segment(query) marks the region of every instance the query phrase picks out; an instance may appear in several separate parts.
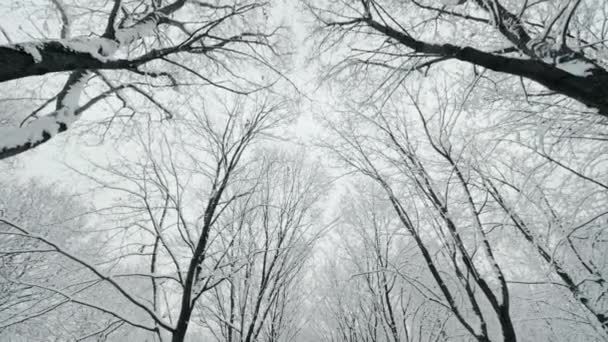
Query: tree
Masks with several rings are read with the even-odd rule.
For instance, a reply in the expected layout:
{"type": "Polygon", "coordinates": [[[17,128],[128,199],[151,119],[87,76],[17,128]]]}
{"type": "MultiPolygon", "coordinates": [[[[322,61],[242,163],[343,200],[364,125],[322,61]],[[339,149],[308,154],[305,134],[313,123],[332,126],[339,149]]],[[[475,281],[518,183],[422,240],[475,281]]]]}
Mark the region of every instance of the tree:
{"type": "Polygon", "coordinates": [[[80,19],[75,17],[76,4],[56,0],[51,3],[61,15],[61,39],[41,40],[0,46],[0,64],[7,66],[0,73],[0,82],[47,74],[54,78],[56,72],[69,72],[69,76],[59,92],[44,102],[21,122],[18,127],[4,128],[0,140],[0,159],[8,158],[38,146],[67,129],[90,107],[113,96],[126,107],[130,93],[141,97],[155,106],[168,118],[175,116],[155,93],[154,89],[208,85],[240,93],[247,93],[268,85],[271,81],[260,83],[253,81],[237,85],[241,79],[250,75],[236,76],[240,71],[231,61],[247,59],[249,66],[267,64],[264,49],[273,52],[270,41],[275,33],[262,22],[258,23],[255,17],[269,6],[266,2],[239,0],[213,3],[193,0],[155,1],[146,2],[122,0],[92,2],[80,19]],[[91,96],[83,106],[78,104],[88,83],[92,78],[101,81],[94,89],[97,95],[91,96]],[[39,117],[38,113],[54,103],[55,108],[48,114],[39,117]],[[231,75],[228,81],[214,80],[214,75],[231,75]],[[152,79],[158,79],[158,84],[148,87],[152,79]],[[79,32],[82,36],[72,37],[71,32],[79,32]]]}
{"type": "MultiPolygon", "coordinates": [[[[8,233],[39,242],[63,264],[76,264],[88,291],[69,293],[59,287],[46,286],[47,290],[76,305],[90,308],[113,318],[107,329],[90,332],[86,337],[116,335],[118,326],[141,339],[184,341],[188,334],[209,335],[217,327],[240,340],[252,341],[266,335],[273,339],[291,335],[286,329],[299,324],[289,304],[297,302],[294,291],[314,238],[314,206],[323,192],[321,178],[301,161],[261,153],[257,155],[248,151],[285,120],[281,101],[272,103],[269,97],[253,101],[238,96],[230,102],[218,103],[213,112],[204,112],[177,123],[174,133],[159,137],[144,130],[128,144],[139,152],[137,162],[125,159],[116,164],[99,168],[98,172],[80,172],[114,199],[105,207],[96,207],[94,219],[98,223],[96,241],[88,245],[88,250],[98,250],[99,257],[91,260],[54,239],[32,233],[34,229],[19,223],[6,220],[8,233]],[[224,295],[230,298],[235,305],[228,309],[223,301],[215,302],[224,295]],[[105,301],[92,291],[100,291],[115,300],[105,301]],[[222,103],[226,112],[219,114],[222,103]]],[[[34,316],[53,314],[55,307],[42,310],[34,304],[34,316]]],[[[71,289],[78,285],[68,284],[71,289]]]]}
{"type": "Polygon", "coordinates": [[[315,216],[320,212],[316,206],[320,198],[325,192],[321,174],[306,163],[304,158],[272,153],[261,157],[262,161],[256,180],[256,191],[237,200],[220,224],[227,237],[224,248],[227,254],[226,263],[231,266],[225,283],[217,287],[209,300],[200,304],[203,313],[200,319],[212,327],[217,341],[288,341],[296,338],[302,323],[300,297],[305,288],[300,283],[303,279],[303,272],[319,233],[317,229],[319,223],[315,216]]]}
{"type": "Polygon", "coordinates": [[[336,45],[343,40],[349,43],[345,58],[332,68],[337,73],[345,69],[354,69],[360,72],[368,68],[379,67],[387,70],[391,77],[397,77],[400,81],[413,71],[427,69],[441,62],[455,60],[500,73],[531,80],[550,90],[550,94],[560,94],[579,101],[604,117],[608,117],[608,104],[605,84],[608,80],[605,33],[602,27],[606,5],[604,1],[570,1],[546,2],[479,0],[441,2],[418,0],[408,2],[392,1],[360,0],[362,1],[308,2],[309,6],[327,33],[322,42],[328,49],[337,50],[336,45]]]}
{"type": "MultiPolygon", "coordinates": [[[[62,246],[66,246],[83,257],[96,258],[95,252],[85,247],[90,234],[87,221],[81,214],[87,210],[84,206],[66,193],[59,192],[56,186],[47,186],[34,181],[24,184],[14,181],[3,180],[0,195],[0,294],[0,338],[8,340],[18,337],[28,340],[42,340],[47,339],[68,340],[84,336],[94,332],[100,335],[122,328],[123,323],[99,311],[98,307],[77,299],[85,297],[95,297],[90,289],[99,283],[85,281],[87,273],[78,264],[62,258],[53,247],[43,242],[48,239],[60,240],[62,246]],[[32,228],[29,232],[20,231],[14,227],[14,221],[32,228]],[[66,316],[72,317],[69,321],[64,320],[66,316]]],[[[98,294],[103,296],[109,294],[98,288],[98,294]]]]}
{"type": "Polygon", "coordinates": [[[506,139],[502,142],[516,150],[521,147],[527,152],[532,152],[526,158],[533,171],[526,165],[496,165],[474,162],[474,169],[480,179],[480,185],[495,202],[495,207],[504,213],[506,219],[521,235],[540,260],[550,268],[550,277],[568,291],[571,299],[590,316],[591,325],[604,330],[604,334],[608,333],[605,315],[608,309],[601,293],[605,293],[604,271],[600,261],[604,256],[594,250],[604,243],[599,236],[603,235],[597,225],[607,213],[600,207],[595,206],[595,201],[604,202],[607,188],[602,176],[593,169],[597,166],[601,168],[605,161],[599,155],[604,154],[605,146],[597,145],[598,154],[581,153],[578,157],[569,154],[581,148],[590,148],[593,144],[589,142],[579,146],[560,136],[559,131],[548,130],[532,141],[520,137],[516,140],[506,139]],[[555,189],[551,182],[559,182],[560,186],[555,189]],[[519,176],[530,172],[530,176],[523,178],[519,176]],[[573,191],[573,195],[563,196],[569,191],[573,191]]]}
{"type": "MultiPolygon", "coordinates": [[[[598,207],[578,204],[604,201],[606,193],[601,176],[582,173],[559,161],[557,154],[563,152],[561,143],[576,150],[589,148],[588,142],[575,143],[558,135],[562,127],[544,131],[545,138],[521,136],[521,141],[538,142],[538,154],[547,156],[550,150],[552,162],[542,156],[540,166],[535,164],[530,169],[513,161],[526,156],[521,150],[500,148],[505,141],[496,137],[514,134],[511,127],[493,126],[483,120],[473,125],[464,119],[462,103],[438,98],[435,105],[423,100],[424,87],[415,91],[406,87],[397,90],[385,103],[363,105],[346,103],[339,119],[328,120],[329,136],[321,143],[346,167],[374,181],[383,191],[401,225],[414,242],[429,276],[423,283],[434,291],[443,308],[450,310],[460,325],[471,337],[481,341],[515,341],[522,331],[539,331],[514,319],[522,307],[511,303],[519,301],[512,293],[536,295],[542,301],[536,285],[543,284],[545,291],[553,291],[555,297],[548,300],[551,306],[559,306],[565,315],[583,323],[565,331],[564,325],[548,319],[546,324],[560,336],[571,336],[573,341],[584,337],[600,340],[605,337],[604,318],[602,267],[591,267],[604,257],[590,252],[603,242],[581,230],[592,229],[606,212],[598,207]],[[572,183],[572,177],[576,177],[581,198],[564,199],[564,192],[553,195],[555,182],[572,183]],[[545,274],[529,258],[520,263],[518,253],[523,253],[543,262],[554,273],[544,281],[545,274]],[[577,247],[568,246],[575,231],[581,233],[577,247]],[[496,185],[502,188],[516,198],[508,202],[496,185]],[[512,233],[515,228],[530,244],[522,251],[522,236],[512,233]],[[528,214],[529,225],[518,214],[519,209],[528,214]],[[575,223],[566,223],[572,215],[581,216],[575,223]],[[547,223],[539,223],[539,217],[546,217],[547,223]],[[526,206],[520,204],[524,193],[526,206]],[[531,208],[539,208],[532,215],[531,208]]],[[[593,155],[585,163],[596,166],[606,161],[593,155]]],[[[378,272],[368,263],[358,273],[378,272]]],[[[369,246],[358,249],[374,250],[369,246]]]]}
{"type": "Polygon", "coordinates": [[[0,339],[181,342],[193,340],[240,342],[328,341],[370,342],[451,341],[605,341],[608,337],[607,229],[608,175],[607,92],[600,84],[606,79],[606,3],[599,1],[431,0],[304,0],[307,11],[276,14],[290,5],[252,0],[116,0],[26,2],[15,10],[15,17],[32,17],[20,26],[0,23],[0,58],[15,65],[0,72],[10,90],[0,100],[0,126],[15,127],[0,133],[0,168],[16,178],[0,181],[0,339]],[[77,136],[79,144],[62,144],[71,164],[59,173],[24,181],[33,170],[20,167],[36,158],[8,158],[27,150],[35,157],[48,149],[35,146],[70,128],[54,142],[77,136]],[[288,96],[284,47],[291,43],[308,56],[320,82],[317,93],[296,98],[288,96]],[[309,18],[312,25],[310,47],[298,31],[309,18]],[[301,14],[291,31],[278,22],[301,14]],[[317,114],[298,120],[305,103],[317,114]],[[312,144],[307,139],[313,129],[321,134],[312,144]],[[304,131],[306,138],[295,143],[290,138],[304,131]],[[101,138],[103,146],[82,147],[101,138]],[[58,183],[41,185],[57,176],[58,183]],[[88,115],[69,127],[86,110],[88,115]]]}

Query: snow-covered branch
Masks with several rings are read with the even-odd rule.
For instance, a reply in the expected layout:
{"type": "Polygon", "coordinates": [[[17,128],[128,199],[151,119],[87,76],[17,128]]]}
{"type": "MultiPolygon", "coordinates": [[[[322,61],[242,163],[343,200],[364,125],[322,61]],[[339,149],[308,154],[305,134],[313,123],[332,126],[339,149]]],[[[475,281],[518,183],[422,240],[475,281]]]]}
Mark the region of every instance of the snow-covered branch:
{"type": "Polygon", "coordinates": [[[70,124],[76,120],[78,116],[77,112],[79,100],[83,88],[90,77],[90,73],[86,72],[79,72],[72,74],[58,101],[59,108],[50,114],[35,120],[24,126],[20,127],[0,128],[0,159],[6,158],[15,155],[39,145],[47,141],[57,134],[67,130],[70,124]]]}
{"type": "MultiPolygon", "coordinates": [[[[185,0],[180,0],[151,13],[133,25],[116,30],[109,30],[114,37],[81,37],[68,39],[69,18],[61,2],[56,0],[56,6],[60,9],[64,27],[61,40],[22,43],[4,46],[0,46],[0,64],[13,66],[9,68],[0,68],[0,82],[28,76],[44,74],[52,72],[73,70],[58,99],[57,108],[54,112],[33,121],[22,127],[3,128],[0,132],[0,159],[10,157],[33,148],[47,141],[57,134],[67,130],[70,124],[78,119],[78,102],[83,89],[91,75],[87,70],[109,68],[135,68],[129,61],[125,60],[114,63],[107,63],[117,50],[147,36],[151,36],[162,18],[172,13],[184,5],[185,0]]],[[[163,54],[153,55],[149,54],[145,56],[151,59],[164,56],[163,54]]],[[[113,27],[114,17],[108,25],[113,27]]]]}

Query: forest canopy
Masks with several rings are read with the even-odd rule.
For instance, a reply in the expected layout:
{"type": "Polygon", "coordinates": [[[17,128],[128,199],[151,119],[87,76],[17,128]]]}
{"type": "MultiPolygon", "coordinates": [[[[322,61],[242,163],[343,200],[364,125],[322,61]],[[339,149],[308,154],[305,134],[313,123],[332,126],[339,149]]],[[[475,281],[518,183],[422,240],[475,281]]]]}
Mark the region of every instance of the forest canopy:
{"type": "Polygon", "coordinates": [[[608,3],[602,0],[296,0],[6,0],[0,12],[0,341],[168,341],[288,342],[607,341],[608,333],[608,3]]]}

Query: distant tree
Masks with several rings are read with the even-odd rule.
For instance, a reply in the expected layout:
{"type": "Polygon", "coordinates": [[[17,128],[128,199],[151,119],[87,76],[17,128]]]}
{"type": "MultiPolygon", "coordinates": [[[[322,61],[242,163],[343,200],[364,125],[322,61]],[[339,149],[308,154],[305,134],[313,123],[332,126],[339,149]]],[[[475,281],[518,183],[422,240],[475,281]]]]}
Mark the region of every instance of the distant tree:
{"type": "Polygon", "coordinates": [[[319,233],[317,216],[319,212],[317,202],[325,193],[322,174],[299,157],[271,153],[261,157],[263,162],[255,165],[261,169],[255,178],[257,190],[235,201],[218,224],[225,237],[226,263],[230,265],[225,283],[215,288],[208,298],[200,303],[201,311],[200,320],[211,327],[218,341],[240,342],[266,341],[273,342],[294,340],[298,335],[305,314],[301,307],[301,297],[307,288],[301,284],[306,266],[319,233]]]}
{"type": "Polygon", "coordinates": [[[325,328],[321,334],[326,341],[342,340],[347,341],[443,341],[459,335],[459,329],[449,317],[453,314],[437,301],[437,294],[433,292],[433,280],[425,270],[425,266],[413,239],[403,228],[390,203],[383,194],[383,189],[369,180],[360,179],[341,201],[340,210],[341,221],[334,237],[332,256],[320,269],[324,276],[317,292],[322,297],[320,306],[322,315],[319,319],[325,328]]]}
{"type": "MultiPolygon", "coordinates": [[[[33,341],[50,340],[68,340],[95,332],[101,335],[120,328],[124,323],[101,311],[90,298],[95,296],[90,291],[98,282],[86,282],[87,271],[71,260],[66,259],[52,246],[44,242],[52,239],[61,241],[61,248],[69,248],[84,257],[95,259],[95,249],[86,248],[89,235],[87,228],[87,220],[82,217],[82,213],[86,211],[86,207],[68,194],[59,192],[56,187],[44,185],[36,182],[23,183],[13,180],[3,179],[0,188],[0,339],[10,341],[16,338],[33,341]],[[27,231],[16,229],[16,222],[31,228],[27,231]],[[78,300],[89,296],[89,300],[78,300]],[[71,320],[64,320],[67,315],[71,320]]],[[[103,295],[103,290],[97,288],[97,295],[103,295]]]]}

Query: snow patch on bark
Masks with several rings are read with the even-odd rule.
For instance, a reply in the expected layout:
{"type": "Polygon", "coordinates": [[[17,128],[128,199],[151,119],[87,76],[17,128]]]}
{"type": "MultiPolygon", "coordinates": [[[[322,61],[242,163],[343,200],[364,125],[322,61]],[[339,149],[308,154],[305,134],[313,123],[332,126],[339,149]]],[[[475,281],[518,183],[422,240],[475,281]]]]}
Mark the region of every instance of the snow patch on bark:
{"type": "Polygon", "coordinates": [[[62,107],[73,108],[75,111],[78,106],[80,96],[83,90],[86,83],[90,77],[92,73],[85,73],[77,82],[73,83],[67,91],[61,102],[62,107]]]}
{"type": "Polygon", "coordinates": [[[38,49],[37,43],[26,43],[18,45],[22,48],[22,50],[33,57],[35,63],[38,63],[42,61],[42,55],[41,55],[39,50],[38,49]]]}
{"type": "Polygon", "coordinates": [[[557,64],[556,67],[569,73],[578,76],[586,77],[592,75],[591,70],[595,68],[595,66],[590,64],[583,61],[575,60],[571,61],[557,64]]]}
{"type": "Polygon", "coordinates": [[[4,128],[0,127],[0,151],[14,148],[28,144],[34,144],[42,142],[47,139],[68,128],[69,125],[77,120],[76,110],[78,106],[79,98],[85,85],[91,74],[85,74],[76,82],[71,86],[64,97],[61,102],[62,107],[49,115],[37,119],[22,127],[10,128],[4,128]]]}

